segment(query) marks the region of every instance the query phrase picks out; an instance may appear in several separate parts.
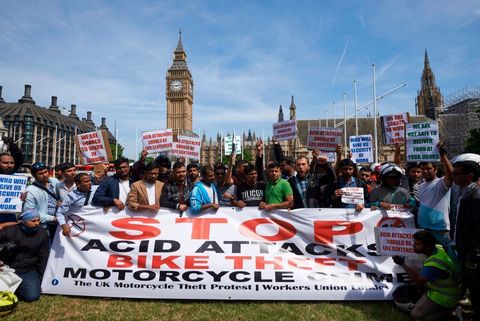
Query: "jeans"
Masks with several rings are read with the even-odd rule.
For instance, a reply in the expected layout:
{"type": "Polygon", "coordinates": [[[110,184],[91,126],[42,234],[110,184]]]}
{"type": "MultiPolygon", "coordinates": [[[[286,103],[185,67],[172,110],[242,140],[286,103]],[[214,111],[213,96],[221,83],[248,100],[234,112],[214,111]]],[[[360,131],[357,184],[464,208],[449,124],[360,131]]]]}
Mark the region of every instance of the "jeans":
{"type": "Polygon", "coordinates": [[[25,301],[30,302],[38,300],[41,294],[41,278],[37,271],[28,271],[23,273],[17,273],[18,276],[22,278],[22,281],[15,293],[19,298],[25,301]]]}

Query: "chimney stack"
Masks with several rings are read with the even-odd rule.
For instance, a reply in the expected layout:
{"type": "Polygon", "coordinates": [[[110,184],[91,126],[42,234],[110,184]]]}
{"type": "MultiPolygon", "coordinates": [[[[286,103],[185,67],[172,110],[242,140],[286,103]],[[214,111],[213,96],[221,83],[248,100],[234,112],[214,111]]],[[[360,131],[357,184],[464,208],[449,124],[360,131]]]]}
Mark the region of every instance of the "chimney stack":
{"type": "Polygon", "coordinates": [[[92,122],[92,112],[91,111],[87,111],[87,121],[92,122]]]}
{"type": "Polygon", "coordinates": [[[101,119],[101,126],[99,128],[102,130],[108,130],[108,127],[106,125],[106,119],[107,118],[103,117],[101,119]]]}
{"type": "Polygon", "coordinates": [[[76,106],[77,105],[73,104],[72,103],[71,108],[69,116],[70,117],[77,119],[79,119],[79,118],[76,113],[76,106]]]}
{"type": "Polygon", "coordinates": [[[32,99],[31,94],[31,85],[25,84],[24,87],[24,96],[20,99],[17,101],[20,103],[31,103],[35,104],[35,101],[32,99]]]}
{"type": "Polygon", "coordinates": [[[60,111],[57,104],[57,98],[56,96],[52,96],[51,99],[51,105],[49,107],[50,110],[60,113],[60,111]]]}
{"type": "Polygon", "coordinates": [[[2,97],[2,91],[3,87],[1,85],[0,87],[0,103],[5,103],[4,99],[2,97]]]}

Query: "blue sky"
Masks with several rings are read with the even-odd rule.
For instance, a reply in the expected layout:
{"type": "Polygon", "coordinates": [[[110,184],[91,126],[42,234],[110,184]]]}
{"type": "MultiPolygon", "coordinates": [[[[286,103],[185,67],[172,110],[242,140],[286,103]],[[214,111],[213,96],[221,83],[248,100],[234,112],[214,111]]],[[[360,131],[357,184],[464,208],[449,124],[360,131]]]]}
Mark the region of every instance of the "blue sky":
{"type": "Polygon", "coordinates": [[[372,99],[372,63],[376,64],[377,94],[381,94],[404,82],[408,85],[379,102],[380,115],[405,111],[414,113],[416,92],[419,88],[425,48],[438,83],[445,97],[467,86],[477,86],[480,72],[480,2],[472,0],[390,1],[74,1],[35,1],[1,0],[0,5],[0,44],[0,83],[3,87],[3,99],[14,102],[22,96],[24,84],[32,84],[32,95],[38,105],[49,106],[51,96],[58,96],[58,104],[65,107],[76,104],[79,117],[85,117],[87,110],[93,112],[94,121],[99,125],[101,117],[107,117],[107,124],[112,131],[116,120],[127,156],[133,157],[135,153],[135,129],[144,130],[165,128],[165,74],[171,63],[180,27],[183,32],[183,43],[195,84],[194,101],[194,131],[214,137],[218,131],[249,129],[268,135],[277,117],[278,108],[281,103],[287,116],[291,94],[295,96],[297,119],[319,119],[332,114],[332,101],[337,103],[337,118],[343,117],[343,92],[347,93],[348,114],[353,113],[353,80],[357,80],[359,106],[372,99]]]}

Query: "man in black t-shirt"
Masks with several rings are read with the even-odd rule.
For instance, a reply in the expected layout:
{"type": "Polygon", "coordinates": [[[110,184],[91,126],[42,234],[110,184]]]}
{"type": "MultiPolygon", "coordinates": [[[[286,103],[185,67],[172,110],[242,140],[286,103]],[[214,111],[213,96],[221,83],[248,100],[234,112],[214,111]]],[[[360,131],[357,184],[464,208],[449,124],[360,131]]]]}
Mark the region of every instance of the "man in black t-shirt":
{"type": "Polygon", "coordinates": [[[237,187],[235,198],[232,202],[233,205],[237,207],[242,208],[246,206],[251,206],[258,207],[260,203],[264,197],[264,193],[266,185],[263,181],[257,181],[257,171],[254,165],[249,164],[245,168],[245,182],[237,187]]]}

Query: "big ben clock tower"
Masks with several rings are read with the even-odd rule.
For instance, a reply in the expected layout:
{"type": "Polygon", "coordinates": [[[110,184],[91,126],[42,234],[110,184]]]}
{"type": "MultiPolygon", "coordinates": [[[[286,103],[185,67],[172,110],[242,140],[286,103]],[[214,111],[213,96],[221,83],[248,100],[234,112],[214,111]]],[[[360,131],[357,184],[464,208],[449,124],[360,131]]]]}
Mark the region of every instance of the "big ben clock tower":
{"type": "Polygon", "coordinates": [[[192,76],[188,68],[186,60],[186,54],[182,45],[181,32],[180,30],[178,43],[174,53],[173,63],[167,72],[166,81],[167,118],[167,127],[172,129],[174,135],[183,134],[187,134],[192,132],[192,117],[193,95],[193,83],[192,76]]]}

